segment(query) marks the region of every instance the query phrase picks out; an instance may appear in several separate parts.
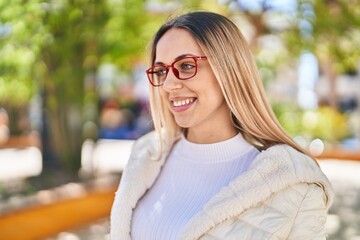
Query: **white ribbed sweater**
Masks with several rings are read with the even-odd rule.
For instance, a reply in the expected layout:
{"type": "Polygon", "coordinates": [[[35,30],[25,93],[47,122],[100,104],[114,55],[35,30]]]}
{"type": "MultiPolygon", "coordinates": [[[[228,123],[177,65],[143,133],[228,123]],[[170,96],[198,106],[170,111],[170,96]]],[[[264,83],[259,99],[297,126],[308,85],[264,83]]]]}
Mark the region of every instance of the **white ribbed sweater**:
{"type": "Polygon", "coordinates": [[[246,171],[251,162],[258,153],[258,150],[244,140],[240,133],[238,135],[228,140],[212,144],[195,144],[188,141],[183,137],[177,142],[167,159],[165,164],[158,178],[152,187],[138,203],[135,209],[133,217],[131,234],[134,240],[153,239],[162,240],[179,239],[179,234],[188,221],[223,187],[228,185],[230,181],[246,171]]]}

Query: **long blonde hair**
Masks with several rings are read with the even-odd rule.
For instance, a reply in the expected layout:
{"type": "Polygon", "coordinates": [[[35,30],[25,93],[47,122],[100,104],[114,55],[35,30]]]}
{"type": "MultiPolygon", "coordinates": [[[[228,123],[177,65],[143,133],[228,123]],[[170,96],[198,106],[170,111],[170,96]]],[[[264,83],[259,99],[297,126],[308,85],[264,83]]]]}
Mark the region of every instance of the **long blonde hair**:
{"type": "MultiPolygon", "coordinates": [[[[189,31],[197,42],[207,58],[218,81],[227,104],[230,110],[233,124],[244,137],[249,142],[259,149],[265,149],[276,144],[287,144],[301,152],[306,153],[306,151],[296,144],[285,132],[277,120],[267,99],[262,82],[260,78],[254,58],[246,41],[237,26],[229,19],[221,15],[210,12],[192,12],[180,16],[165,23],[157,32],[152,43],[151,50],[151,64],[154,64],[156,57],[156,50],[157,44],[161,37],[171,28],[181,28],[189,31]]],[[[183,130],[176,123],[171,113],[165,106],[159,92],[159,88],[152,87],[150,91],[150,106],[155,130],[157,131],[161,140],[163,130],[165,130],[165,140],[167,147],[171,147],[183,130]]]]}

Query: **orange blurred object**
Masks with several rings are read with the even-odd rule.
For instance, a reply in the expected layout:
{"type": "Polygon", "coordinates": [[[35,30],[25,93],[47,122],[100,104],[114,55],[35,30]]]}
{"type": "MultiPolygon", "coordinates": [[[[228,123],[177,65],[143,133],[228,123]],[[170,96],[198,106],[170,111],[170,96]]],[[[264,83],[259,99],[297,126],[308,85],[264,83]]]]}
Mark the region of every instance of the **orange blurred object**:
{"type": "Polygon", "coordinates": [[[112,204],[114,198],[115,188],[107,188],[109,189],[99,191],[89,192],[85,196],[63,200],[51,204],[47,204],[34,207],[17,211],[12,213],[8,213],[0,216],[0,227],[1,239],[14,240],[25,240],[40,239],[54,235],[62,231],[73,229],[105,217],[109,216],[112,204]]]}

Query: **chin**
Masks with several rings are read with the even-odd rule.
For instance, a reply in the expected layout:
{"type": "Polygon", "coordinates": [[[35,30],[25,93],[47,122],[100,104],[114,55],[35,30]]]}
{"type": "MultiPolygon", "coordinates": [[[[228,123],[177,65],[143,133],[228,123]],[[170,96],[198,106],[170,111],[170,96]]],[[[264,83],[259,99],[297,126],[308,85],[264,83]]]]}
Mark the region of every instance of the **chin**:
{"type": "Polygon", "coordinates": [[[175,120],[176,123],[179,127],[184,128],[190,128],[192,126],[189,122],[179,121],[175,120]]]}
{"type": "Polygon", "coordinates": [[[182,128],[187,128],[185,129],[190,128],[190,125],[186,124],[184,124],[177,122],[177,125],[182,128]]]}

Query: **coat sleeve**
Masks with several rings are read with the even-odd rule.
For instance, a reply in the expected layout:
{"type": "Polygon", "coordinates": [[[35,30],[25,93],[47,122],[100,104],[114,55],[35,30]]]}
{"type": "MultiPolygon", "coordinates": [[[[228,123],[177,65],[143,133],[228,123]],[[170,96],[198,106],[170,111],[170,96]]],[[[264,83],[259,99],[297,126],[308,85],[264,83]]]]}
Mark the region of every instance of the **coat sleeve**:
{"type": "Polygon", "coordinates": [[[273,195],[268,200],[243,212],[243,213],[216,226],[207,233],[202,236],[201,240],[213,240],[224,239],[228,240],[243,239],[250,240],[254,239],[281,240],[306,240],[315,239],[319,240],[326,239],[325,222],[326,222],[327,210],[325,204],[326,201],[324,192],[322,188],[315,184],[300,183],[283,190],[273,195]]]}
{"type": "Polygon", "coordinates": [[[303,239],[326,239],[326,231],[325,226],[327,214],[327,210],[325,204],[325,196],[322,188],[314,184],[308,185],[308,190],[304,196],[303,200],[302,200],[294,219],[291,230],[289,234],[288,239],[300,240],[303,239]]]}

